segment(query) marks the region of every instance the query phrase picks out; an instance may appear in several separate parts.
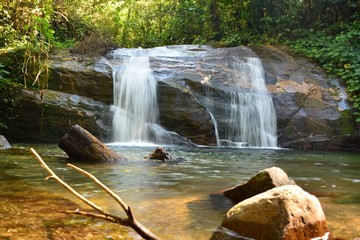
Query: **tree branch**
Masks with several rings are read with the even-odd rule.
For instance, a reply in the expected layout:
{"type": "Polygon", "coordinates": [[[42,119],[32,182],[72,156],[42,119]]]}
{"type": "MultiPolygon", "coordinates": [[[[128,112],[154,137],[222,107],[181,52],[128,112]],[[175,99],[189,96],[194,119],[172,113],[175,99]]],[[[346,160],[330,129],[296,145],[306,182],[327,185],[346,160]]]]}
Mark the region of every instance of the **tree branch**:
{"type": "Polygon", "coordinates": [[[92,180],[97,184],[106,192],[113,198],[114,198],[116,202],[118,202],[125,212],[127,212],[128,207],[122,199],[116,194],[101,182],[94,176],[86,171],[69,163],[67,165],[74,169],[83,174],[92,180]]]}
{"type": "Polygon", "coordinates": [[[122,208],[125,212],[128,218],[122,218],[107,212],[100,207],[83,196],[62,180],[52,171],[42,159],[38,153],[32,148],[31,149],[32,153],[36,156],[41,165],[50,175],[45,179],[53,179],[85,203],[101,214],[92,213],[78,210],[72,211],[65,211],[65,213],[78,215],[95,218],[101,220],[110,222],[129,227],[136,231],[139,235],[145,239],[152,240],[159,240],[159,238],[155,235],[148,229],[135,219],[130,207],[116,194],[106,186],[102,183],[94,176],[86,171],[71,164],[67,165],[88,177],[96,183],[116,201],[122,208]]]}

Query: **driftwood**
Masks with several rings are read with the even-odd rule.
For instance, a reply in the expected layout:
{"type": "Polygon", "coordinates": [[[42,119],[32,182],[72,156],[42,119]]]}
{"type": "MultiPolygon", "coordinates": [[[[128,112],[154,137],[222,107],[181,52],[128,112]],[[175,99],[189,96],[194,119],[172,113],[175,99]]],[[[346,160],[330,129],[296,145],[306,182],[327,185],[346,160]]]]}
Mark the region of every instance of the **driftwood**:
{"type": "Polygon", "coordinates": [[[38,153],[32,148],[31,149],[32,153],[36,156],[41,165],[50,175],[45,179],[53,179],[85,203],[97,211],[99,213],[93,213],[85,211],[81,211],[78,209],[74,211],[64,211],[65,213],[79,215],[98,219],[114,223],[132,228],[135,231],[142,237],[145,239],[154,240],[159,240],[159,238],[155,235],[148,229],[135,219],[130,207],[116,194],[106,186],[102,183],[94,176],[86,171],[71,164],[66,164],[70,167],[83,174],[89,178],[97,184],[101,188],[113,198],[123,209],[127,216],[126,219],[112,214],[104,210],[100,207],[83,196],[62,180],[52,171],[42,159],[38,153]]]}
{"type": "Polygon", "coordinates": [[[94,136],[89,132],[83,128],[78,125],[73,125],[69,130],[58,143],[59,147],[66,152],[70,160],[76,161],[99,162],[110,162],[118,160],[124,158],[112,150],[94,136]]]}

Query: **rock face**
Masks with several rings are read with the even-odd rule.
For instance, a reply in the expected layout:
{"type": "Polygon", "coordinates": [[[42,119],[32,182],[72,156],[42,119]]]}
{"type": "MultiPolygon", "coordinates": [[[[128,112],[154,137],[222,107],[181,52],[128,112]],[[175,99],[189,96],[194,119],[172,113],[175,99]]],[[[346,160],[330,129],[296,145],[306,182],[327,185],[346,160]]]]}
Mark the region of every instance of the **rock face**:
{"type": "MultiPolygon", "coordinates": [[[[228,211],[221,225],[222,227],[234,232],[246,239],[257,239],[288,240],[295,239],[299,240],[318,239],[333,239],[329,231],[323,211],[319,201],[316,197],[306,192],[296,185],[285,185],[287,186],[277,187],[248,199],[241,202],[228,211]]],[[[217,239],[215,235],[212,239],[217,239]]]]}
{"type": "MultiPolygon", "coordinates": [[[[234,58],[258,57],[262,60],[266,75],[267,86],[271,93],[276,111],[278,140],[280,147],[304,149],[359,150],[360,137],[351,113],[351,109],[346,102],[346,94],[338,80],[329,78],[317,67],[305,59],[292,56],[277,48],[271,47],[252,47],[252,49],[241,47],[216,49],[205,45],[198,46],[186,45],[184,46],[171,46],[142,50],[149,56],[151,67],[158,84],[159,124],[164,128],[199,145],[217,145],[216,135],[225,136],[229,117],[224,112],[229,103],[228,93],[239,91],[239,88],[246,91],[246,87],[239,87],[233,66],[234,58]],[[216,129],[213,117],[216,119],[216,129]]],[[[136,49],[119,49],[108,53],[106,58],[87,60],[72,58],[55,59],[50,68],[49,90],[41,92],[22,91],[21,101],[22,109],[18,109],[17,117],[10,123],[8,131],[4,132],[9,140],[21,142],[28,141],[56,142],[74,124],[79,124],[104,141],[109,141],[112,115],[111,108],[113,91],[112,86],[112,78],[113,70],[122,71],[123,66],[116,53],[126,58],[140,50],[136,49]],[[28,132],[29,127],[33,130],[28,132]]]]}
{"type": "Polygon", "coordinates": [[[268,168],[260,171],[246,183],[224,191],[223,194],[227,197],[231,199],[235,203],[237,203],[254,196],[258,194],[269,190],[275,187],[279,187],[285,185],[295,185],[294,181],[288,178],[287,174],[281,169],[277,167],[271,167],[273,168],[268,168]]]}
{"type": "Polygon", "coordinates": [[[200,105],[188,90],[185,89],[181,90],[177,89],[166,83],[159,82],[158,87],[158,93],[160,121],[160,125],[164,126],[167,129],[177,133],[183,137],[190,140],[194,143],[208,145],[216,145],[216,138],[214,132],[214,127],[211,118],[205,108],[200,105]]]}
{"type": "Polygon", "coordinates": [[[111,104],[113,100],[112,96],[113,92],[112,86],[113,82],[112,77],[112,68],[104,58],[98,59],[91,59],[85,60],[74,58],[69,58],[67,59],[57,59],[53,61],[50,70],[49,85],[49,89],[92,98],[93,100],[102,102],[107,104],[111,104]]]}
{"type": "Polygon", "coordinates": [[[359,133],[351,113],[351,109],[347,102],[347,97],[344,88],[338,80],[329,77],[317,66],[303,58],[287,54],[286,52],[274,47],[253,47],[252,50],[261,58],[266,74],[268,84],[268,88],[272,93],[273,99],[277,114],[278,138],[280,146],[284,147],[300,149],[323,149],[340,150],[342,149],[353,150],[359,149],[360,143],[359,133]]]}
{"type": "Polygon", "coordinates": [[[60,140],[72,125],[77,124],[82,125],[85,129],[90,129],[95,136],[101,139],[109,139],[109,127],[111,120],[110,106],[86,97],[50,90],[37,91],[27,90],[22,90],[17,97],[20,104],[15,112],[15,119],[7,123],[8,127],[5,134],[14,141],[19,142],[36,142],[55,143],[60,140]]]}

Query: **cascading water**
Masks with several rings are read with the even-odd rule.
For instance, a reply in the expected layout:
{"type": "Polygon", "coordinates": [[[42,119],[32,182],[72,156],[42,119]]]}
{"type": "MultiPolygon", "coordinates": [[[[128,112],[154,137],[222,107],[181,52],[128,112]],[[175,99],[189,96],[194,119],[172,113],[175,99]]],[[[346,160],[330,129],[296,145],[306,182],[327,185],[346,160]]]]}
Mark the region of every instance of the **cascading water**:
{"type": "Polygon", "coordinates": [[[250,53],[247,49],[241,49],[240,55],[224,58],[225,62],[221,66],[223,75],[216,75],[219,65],[214,65],[209,72],[198,72],[202,64],[223,52],[222,50],[216,50],[206,47],[199,47],[194,51],[186,47],[168,47],[149,49],[122,49],[113,52],[113,57],[109,59],[113,69],[114,107],[112,142],[119,142],[171,144],[177,143],[188,144],[187,140],[173,132],[166,130],[157,124],[158,120],[157,91],[157,81],[166,81],[165,86],[170,86],[175,88],[192,92],[192,84],[186,85],[187,77],[209,74],[200,81],[206,88],[206,96],[195,90],[192,95],[200,105],[207,110],[213,123],[214,129],[218,146],[247,147],[265,147],[270,148],[277,147],[276,128],[276,116],[271,97],[266,89],[264,72],[261,62],[258,58],[252,57],[241,60],[236,56],[243,56],[250,53]],[[172,66],[182,63],[182,72],[172,75],[173,71],[172,66]],[[149,56],[152,57],[154,73],[150,67],[149,56]],[[175,80],[179,77],[179,81],[175,80]]]}
{"type": "Polygon", "coordinates": [[[251,57],[244,60],[235,59],[233,67],[234,71],[234,79],[239,87],[239,92],[229,92],[226,97],[229,104],[225,107],[226,115],[226,124],[224,134],[218,142],[219,146],[254,147],[265,147],[272,148],[277,147],[276,126],[276,115],[272,99],[266,88],[264,71],[261,62],[258,58],[251,57]]]}
{"type": "Polygon", "coordinates": [[[113,71],[114,104],[113,131],[113,142],[151,142],[151,128],[156,122],[158,117],[157,96],[157,82],[154,78],[150,67],[149,58],[147,57],[139,57],[131,56],[123,72],[113,71]]]}
{"type": "Polygon", "coordinates": [[[231,103],[229,107],[230,109],[229,116],[230,122],[227,129],[227,139],[228,139],[234,142],[242,142],[251,147],[277,147],[276,126],[276,115],[273,103],[272,98],[268,92],[265,83],[265,76],[261,61],[257,58],[252,57],[247,59],[244,61],[235,61],[235,71],[243,75],[239,79],[246,89],[247,86],[250,88],[239,92],[230,94],[230,99],[231,103]]]}

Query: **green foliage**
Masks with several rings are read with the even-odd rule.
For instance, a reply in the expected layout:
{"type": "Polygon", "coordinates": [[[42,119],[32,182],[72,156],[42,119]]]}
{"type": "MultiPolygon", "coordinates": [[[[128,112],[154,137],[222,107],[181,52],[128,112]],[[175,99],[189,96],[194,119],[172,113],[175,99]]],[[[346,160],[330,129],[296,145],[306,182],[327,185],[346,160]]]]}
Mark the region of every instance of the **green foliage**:
{"type": "Polygon", "coordinates": [[[203,36],[205,23],[205,11],[206,13],[205,5],[206,5],[204,0],[198,1],[188,0],[180,1],[173,10],[174,17],[169,21],[168,31],[165,35],[166,39],[166,42],[170,43],[181,44],[192,43],[195,41],[199,42],[200,36],[203,36]]]}
{"type": "MultiPolygon", "coordinates": [[[[6,98],[1,96],[0,97],[0,101],[2,108],[1,106],[0,113],[0,131],[1,133],[1,129],[6,129],[7,127],[6,123],[4,122],[7,120],[7,116],[6,119],[4,116],[5,112],[3,112],[4,107],[7,103],[10,100],[6,98]]],[[[1,92],[5,90],[3,87],[4,84],[8,84],[9,80],[6,78],[8,77],[10,73],[6,70],[5,69],[5,65],[4,65],[0,63],[0,92],[1,92]]]]}
{"type": "Polygon", "coordinates": [[[4,66],[1,62],[0,64],[0,82],[6,81],[7,80],[10,73],[10,72],[5,69],[5,64],[4,66]]]}
{"type": "MultiPolygon", "coordinates": [[[[1,31],[3,38],[2,37],[1,47],[4,47],[16,49],[23,49],[24,56],[22,65],[23,79],[23,83],[26,88],[30,80],[34,86],[36,84],[40,87],[42,87],[41,78],[41,73],[46,72],[46,60],[53,41],[54,43],[54,32],[51,28],[50,22],[51,16],[53,12],[52,8],[51,1],[41,1],[41,3],[37,3],[33,1],[7,1],[2,6],[0,10],[0,15],[4,17],[1,23],[1,31]]],[[[13,78],[15,82],[19,80],[13,78]]]]}
{"type": "Polygon", "coordinates": [[[15,107],[18,103],[17,96],[16,98],[17,93],[17,89],[16,85],[6,78],[9,74],[5,69],[4,71],[4,65],[0,64],[0,107],[1,105],[0,112],[0,134],[2,129],[6,129],[9,122],[10,121],[15,118],[15,107]]]}

